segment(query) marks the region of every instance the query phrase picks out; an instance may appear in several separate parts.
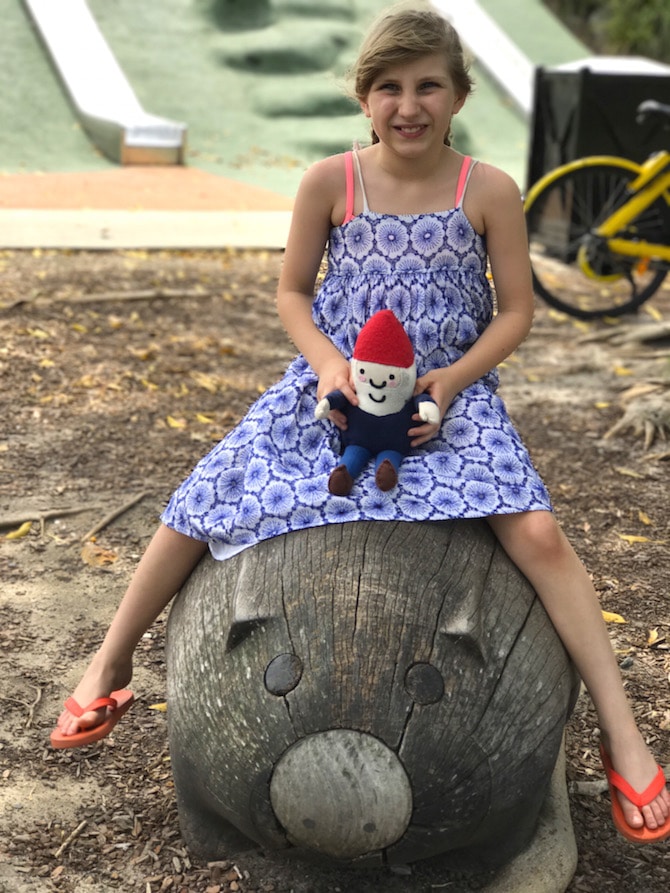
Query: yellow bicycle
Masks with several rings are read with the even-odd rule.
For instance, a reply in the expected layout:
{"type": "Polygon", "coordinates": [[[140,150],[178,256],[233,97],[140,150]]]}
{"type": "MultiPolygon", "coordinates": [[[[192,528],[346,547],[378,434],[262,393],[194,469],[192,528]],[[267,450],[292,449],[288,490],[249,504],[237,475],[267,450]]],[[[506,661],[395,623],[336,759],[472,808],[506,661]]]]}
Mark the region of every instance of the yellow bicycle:
{"type": "MultiPolygon", "coordinates": [[[[622,157],[592,156],[572,161],[549,172],[532,186],[525,200],[525,212],[529,237],[535,291],[550,305],[577,318],[586,319],[608,316],[619,316],[636,310],[657,291],[670,268],[670,152],[664,150],[651,155],[642,165],[622,157]]],[[[638,124],[648,121],[670,130],[670,106],[648,99],[637,108],[638,124]]]]}

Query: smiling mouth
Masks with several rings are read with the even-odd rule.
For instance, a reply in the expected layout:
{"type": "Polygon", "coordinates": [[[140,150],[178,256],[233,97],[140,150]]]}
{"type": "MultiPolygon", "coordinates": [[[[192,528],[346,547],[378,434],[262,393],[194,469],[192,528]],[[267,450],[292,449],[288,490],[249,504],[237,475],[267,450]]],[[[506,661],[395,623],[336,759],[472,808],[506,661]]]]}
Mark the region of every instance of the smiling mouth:
{"type": "Polygon", "coordinates": [[[387,395],[382,395],[379,397],[375,397],[375,395],[371,393],[370,392],[369,397],[373,402],[381,403],[385,402],[386,396],[387,395]]]}
{"type": "Polygon", "coordinates": [[[410,136],[418,134],[422,132],[426,129],[426,125],[415,125],[409,126],[397,125],[395,129],[401,133],[405,134],[410,136]]]}

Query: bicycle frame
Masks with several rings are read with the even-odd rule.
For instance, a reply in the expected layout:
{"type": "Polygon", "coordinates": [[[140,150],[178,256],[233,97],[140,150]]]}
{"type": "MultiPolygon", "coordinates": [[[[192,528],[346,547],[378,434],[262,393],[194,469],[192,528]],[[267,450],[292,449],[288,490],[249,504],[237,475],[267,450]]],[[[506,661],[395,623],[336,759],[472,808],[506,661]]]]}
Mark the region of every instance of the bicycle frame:
{"type": "MultiPolygon", "coordinates": [[[[549,171],[529,188],[524,204],[530,248],[534,291],[552,307],[581,319],[594,319],[607,316],[617,317],[635,311],[659,289],[670,270],[670,151],[665,149],[649,156],[643,163],[615,155],[594,155],[573,160],[549,171]]],[[[639,108],[638,121],[643,114],[667,117],[665,124],[670,132],[670,107],[650,101],[639,108]]]]}
{"type": "Polygon", "coordinates": [[[606,240],[608,249],[614,254],[645,259],[653,258],[670,263],[670,246],[666,244],[651,243],[644,240],[635,240],[616,236],[627,226],[633,224],[636,219],[661,196],[670,206],[670,152],[663,151],[653,155],[640,166],[635,165],[624,159],[607,156],[597,156],[584,159],[584,164],[575,166],[591,166],[603,163],[624,163],[632,170],[639,170],[639,176],[629,184],[631,198],[594,230],[593,234],[606,240]]]}

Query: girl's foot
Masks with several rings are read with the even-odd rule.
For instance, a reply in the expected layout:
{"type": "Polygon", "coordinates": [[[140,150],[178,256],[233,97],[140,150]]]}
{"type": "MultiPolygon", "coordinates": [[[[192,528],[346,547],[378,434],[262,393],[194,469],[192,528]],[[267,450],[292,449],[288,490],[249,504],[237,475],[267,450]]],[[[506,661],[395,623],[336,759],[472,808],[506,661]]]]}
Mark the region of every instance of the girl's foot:
{"type": "MultiPolygon", "coordinates": [[[[638,731],[627,741],[617,740],[603,733],[602,742],[606,757],[608,757],[614,770],[637,792],[643,792],[654,780],[658,775],[659,768],[638,731]]],[[[647,805],[637,806],[618,790],[614,790],[612,794],[618,798],[625,822],[632,831],[640,831],[645,828],[649,831],[657,831],[667,825],[668,836],[670,833],[670,793],[666,784],[647,805]]]]}
{"type": "MultiPolygon", "coordinates": [[[[73,700],[83,707],[93,703],[96,699],[108,697],[112,691],[120,690],[129,683],[132,676],[132,660],[108,667],[97,653],[72,694],[73,700]]],[[[73,735],[80,731],[94,727],[102,723],[106,716],[107,708],[91,711],[77,716],[65,707],[57,720],[56,727],[61,734],[67,736],[73,735]]]]}

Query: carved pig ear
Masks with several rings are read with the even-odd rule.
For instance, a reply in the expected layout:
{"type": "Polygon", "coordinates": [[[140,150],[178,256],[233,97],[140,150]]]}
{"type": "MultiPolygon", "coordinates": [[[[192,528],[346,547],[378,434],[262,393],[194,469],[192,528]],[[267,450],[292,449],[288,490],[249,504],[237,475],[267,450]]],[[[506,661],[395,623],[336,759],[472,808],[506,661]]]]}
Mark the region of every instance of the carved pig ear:
{"type": "Polygon", "coordinates": [[[233,621],[226,642],[225,650],[227,654],[245,641],[256,629],[260,629],[270,618],[252,618],[237,621],[233,621]]]}

